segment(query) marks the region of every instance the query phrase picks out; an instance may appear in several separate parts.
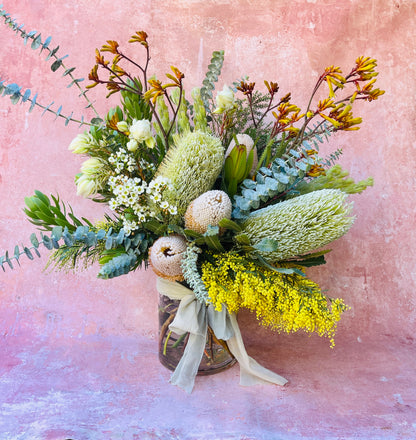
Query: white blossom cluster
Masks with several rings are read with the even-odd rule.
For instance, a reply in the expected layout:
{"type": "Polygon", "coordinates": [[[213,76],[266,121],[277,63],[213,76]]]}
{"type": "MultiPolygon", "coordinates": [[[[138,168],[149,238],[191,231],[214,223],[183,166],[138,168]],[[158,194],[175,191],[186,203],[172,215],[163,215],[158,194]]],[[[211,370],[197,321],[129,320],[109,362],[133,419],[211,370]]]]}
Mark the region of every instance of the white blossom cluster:
{"type": "Polygon", "coordinates": [[[169,187],[169,183],[167,179],[160,176],[148,184],[138,177],[129,177],[122,174],[110,177],[108,183],[114,196],[109,202],[110,209],[120,213],[120,216],[123,221],[123,228],[126,234],[128,235],[137,228],[140,223],[148,220],[156,215],[156,209],[158,205],[162,211],[172,215],[177,214],[177,208],[171,205],[166,201],[163,200],[162,194],[165,189],[169,187]],[[125,211],[129,211],[129,216],[124,215],[125,211]]]}
{"type": "Polygon", "coordinates": [[[127,152],[124,148],[120,148],[115,154],[110,155],[108,160],[114,167],[115,174],[119,174],[125,169],[130,172],[134,172],[137,168],[137,166],[134,157],[127,152]]]}

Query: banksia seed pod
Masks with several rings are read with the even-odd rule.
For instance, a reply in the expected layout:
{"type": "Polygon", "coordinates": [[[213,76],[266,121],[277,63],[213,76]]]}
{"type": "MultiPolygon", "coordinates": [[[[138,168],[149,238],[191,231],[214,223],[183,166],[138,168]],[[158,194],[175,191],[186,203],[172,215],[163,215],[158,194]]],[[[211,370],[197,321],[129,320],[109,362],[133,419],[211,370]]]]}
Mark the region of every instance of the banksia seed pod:
{"type": "Polygon", "coordinates": [[[183,281],[184,279],[181,267],[181,263],[184,254],[187,248],[186,240],[182,236],[171,235],[173,236],[161,237],[157,239],[149,250],[149,261],[152,268],[156,275],[171,281],[183,281]]]}
{"type": "Polygon", "coordinates": [[[230,198],[225,192],[217,190],[212,190],[204,193],[197,198],[189,205],[185,214],[185,228],[201,233],[205,233],[207,231],[208,225],[214,226],[218,226],[219,221],[224,218],[230,219],[231,217],[232,206],[230,198]]]}

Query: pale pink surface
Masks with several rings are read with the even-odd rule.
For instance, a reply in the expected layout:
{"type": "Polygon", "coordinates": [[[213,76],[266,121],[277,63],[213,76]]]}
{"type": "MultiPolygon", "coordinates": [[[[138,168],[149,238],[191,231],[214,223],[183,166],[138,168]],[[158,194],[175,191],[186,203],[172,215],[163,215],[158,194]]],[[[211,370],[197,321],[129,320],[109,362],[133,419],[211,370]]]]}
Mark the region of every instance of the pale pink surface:
{"type": "MultiPolygon", "coordinates": [[[[152,272],[140,272],[110,281],[96,280],[97,267],[74,275],[41,273],[48,256],[34,262],[22,259],[22,268],[0,275],[0,333],[3,337],[0,367],[0,439],[124,439],[171,438],[179,439],[416,438],[415,359],[414,335],[416,316],[414,255],[415,241],[415,117],[416,73],[415,68],[416,6],[414,1],[373,0],[241,1],[65,1],[3,0],[4,6],[19,23],[53,37],[68,66],[77,66],[78,76],[85,77],[94,63],[94,50],[110,38],[122,44],[137,30],[147,30],[152,48],[154,71],[162,76],[172,63],[185,72],[187,89],[201,84],[212,50],[225,49],[226,61],[219,87],[246,74],[261,87],[263,79],[279,82],[282,94],[291,91],[295,102],[304,107],[317,76],[330,63],[348,70],[359,54],[377,58],[380,72],[378,83],[387,93],[377,102],[358,106],[356,113],[364,118],[361,131],[334,136],[330,147],[345,150],[340,163],[358,180],[373,175],[376,186],[353,198],[357,220],[349,234],[334,244],[327,265],[309,272],[333,296],[342,296],[351,307],[339,326],[336,349],[330,351],[327,341],[301,335],[281,336],[259,327],[251,315],[243,313],[240,319],[249,354],[291,381],[287,387],[263,386],[243,388],[238,385],[238,366],[220,375],[198,379],[191,397],[168,384],[169,373],[157,361],[157,303],[152,272]]],[[[29,115],[27,105],[12,106],[6,97],[0,101],[0,197],[0,248],[12,250],[15,244],[26,243],[33,229],[21,212],[24,197],[39,189],[46,193],[57,193],[71,204],[77,214],[99,219],[102,214],[93,203],[76,197],[73,179],[82,161],[65,149],[79,130],[76,125],[65,125],[38,110],[29,115]]],[[[40,102],[62,104],[65,112],[92,117],[65,78],[53,73],[40,57],[2,26],[0,30],[0,77],[38,92],[40,102]]],[[[104,89],[95,88],[90,93],[102,114],[108,107],[104,89]]]]}

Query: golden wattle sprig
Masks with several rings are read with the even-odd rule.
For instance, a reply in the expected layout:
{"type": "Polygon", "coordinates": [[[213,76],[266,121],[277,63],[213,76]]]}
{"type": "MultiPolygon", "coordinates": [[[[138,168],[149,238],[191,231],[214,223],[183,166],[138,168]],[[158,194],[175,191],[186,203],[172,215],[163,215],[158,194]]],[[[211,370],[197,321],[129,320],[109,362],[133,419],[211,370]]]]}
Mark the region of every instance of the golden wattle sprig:
{"type": "MultiPolygon", "coordinates": [[[[155,118],[165,142],[166,148],[168,145],[168,140],[175,123],[176,118],[181,104],[182,93],[183,87],[182,82],[184,75],[180,70],[173,66],[171,68],[173,75],[169,73],[166,75],[170,82],[165,84],[154,78],[148,79],[148,70],[150,59],[150,49],[147,39],[148,35],[143,31],[138,31],[130,38],[129,43],[140,43],[146,50],[144,65],[140,64],[135,61],[122,52],[117,41],[109,40],[100,49],[96,49],[96,63],[92,69],[88,77],[92,82],[87,88],[92,88],[99,84],[105,84],[109,92],[107,97],[117,92],[129,92],[137,95],[145,101],[149,106],[152,114],[155,118]],[[163,96],[172,110],[173,115],[169,128],[164,127],[156,110],[157,100],[158,96],[163,96]],[[179,101],[175,104],[171,97],[167,92],[168,88],[179,88],[179,101]],[[122,62],[128,64],[136,69],[136,75],[132,74],[119,64],[122,62]],[[103,53],[107,52],[114,55],[113,61],[106,60],[103,53]],[[99,68],[108,74],[104,78],[99,75],[99,68]]],[[[113,116],[108,123],[110,128],[117,129],[117,123],[119,120],[117,114],[113,114],[113,116]]]]}

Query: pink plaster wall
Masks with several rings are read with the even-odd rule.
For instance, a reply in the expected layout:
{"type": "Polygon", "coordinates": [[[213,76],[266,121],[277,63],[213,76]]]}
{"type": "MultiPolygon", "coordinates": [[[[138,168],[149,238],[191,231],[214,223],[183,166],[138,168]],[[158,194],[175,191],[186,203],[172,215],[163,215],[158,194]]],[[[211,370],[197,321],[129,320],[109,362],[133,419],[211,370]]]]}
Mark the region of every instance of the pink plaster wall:
{"type": "MultiPolygon", "coordinates": [[[[415,260],[415,166],[416,134],[415,129],[416,61],[416,2],[409,0],[245,0],[175,0],[125,0],[116,2],[108,0],[3,0],[4,8],[29,29],[41,30],[43,37],[51,34],[62,55],[68,53],[67,66],[77,66],[78,76],[86,76],[94,61],[94,50],[110,38],[123,43],[137,30],[147,30],[151,44],[154,70],[162,74],[173,64],[185,72],[187,89],[201,84],[212,50],[225,49],[226,61],[220,85],[246,74],[260,85],[264,79],[279,81],[282,92],[291,91],[296,104],[304,107],[318,74],[327,65],[334,64],[348,70],[358,55],[367,55],[377,59],[380,73],[377,84],[387,92],[380,100],[357,108],[356,112],[365,119],[360,131],[334,136],[331,146],[345,150],[341,162],[357,180],[373,175],[376,185],[359,196],[354,196],[357,220],[349,234],[334,244],[326,266],[310,272],[332,296],[342,296],[352,308],[339,326],[339,334],[346,338],[371,338],[383,334],[393,334],[404,340],[412,340],[416,321],[415,260]]],[[[75,340],[91,337],[143,335],[154,339],[157,329],[154,277],[151,272],[139,272],[110,281],[96,280],[96,268],[76,274],[42,273],[48,254],[44,251],[42,260],[32,262],[22,259],[22,268],[0,274],[0,334],[5,336],[33,334],[51,338],[71,337],[75,340]]],[[[32,229],[21,211],[24,197],[39,189],[46,193],[56,193],[69,202],[77,214],[98,219],[102,214],[95,205],[76,196],[72,177],[79,171],[80,159],[67,151],[67,145],[79,131],[76,125],[67,126],[36,110],[30,116],[26,105],[12,106],[7,98],[0,101],[0,249],[13,250],[15,244],[27,243],[32,229]]],[[[74,88],[66,89],[67,81],[52,73],[39,55],[23,45],[3,25],[0,29],[0,76],[38,92],[40,102],[64,104],[64,111],[87,114],[74,88]]],[[[269,338],[271,350],[279,336],[259,327],[252,316],[242,313],[241,320],[252,341],[269,338]]],[[[108,108],[103,89],[95,88],[90,93],[103,113],[108,108]]]]}

